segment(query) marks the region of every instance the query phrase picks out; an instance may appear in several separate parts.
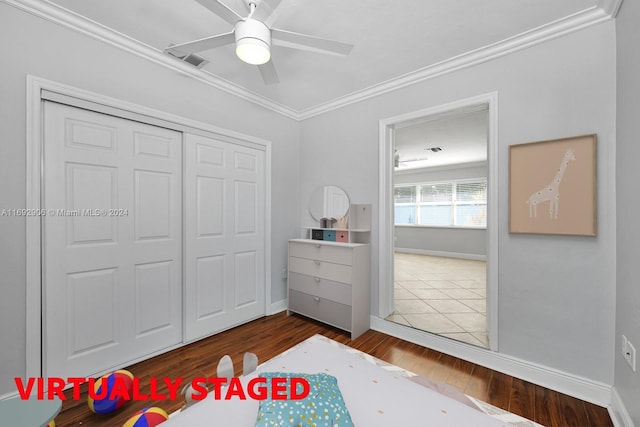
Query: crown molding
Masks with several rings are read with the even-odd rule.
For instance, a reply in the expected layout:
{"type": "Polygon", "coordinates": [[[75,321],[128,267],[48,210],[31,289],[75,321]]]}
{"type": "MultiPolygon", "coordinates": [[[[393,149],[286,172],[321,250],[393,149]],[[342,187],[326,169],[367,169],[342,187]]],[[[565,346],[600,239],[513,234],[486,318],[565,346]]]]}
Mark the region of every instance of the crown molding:
{"type": "Polygon", "coordinates": [[[602,9],[602,10],[613,18],[617,17],[617,15],[624,0],[598,0],[598,7],[602,9]]]}
{"type": "Polygon", "coordinates": [[[153,47],[107,27],[97,22],[70,11],[47,0],[1,0],[8,4],[33,15],[65,27],[126,51],[143,58],[195,79],[203,83],[293,119],[299,120],[299,113],[292,109],[253,92],[204,70],[195,68],[153,47]]]}
{"type": "MultiPolygon", "coordinates": [[[[611,15],[597,5],[590,8],[501,41],[445,60],[387,81],[302,111],[300,113],[300,121],[339,108],[412,85],[423,81],[489,61],[568,34],[611,19],[611,15]]],[[[619,3],[623,0],[601,0],[601,3],[619,3]]]]}
{"type": "Polygon", "coordinates": [[[623,0],[599,0],[598,5],[488,46],[471,51],[335,99],[303,110],[293,109],[217,76],[207,71],[195,68],[163,53],[157,49],[73,12],[52,3],[48,0],[0,0],[24,11],[114,46],[195,79],[203,83],[295,120],[300,121],[374,97],[449,73],[489,61],[608,20],[615,18],[623,0]]]}

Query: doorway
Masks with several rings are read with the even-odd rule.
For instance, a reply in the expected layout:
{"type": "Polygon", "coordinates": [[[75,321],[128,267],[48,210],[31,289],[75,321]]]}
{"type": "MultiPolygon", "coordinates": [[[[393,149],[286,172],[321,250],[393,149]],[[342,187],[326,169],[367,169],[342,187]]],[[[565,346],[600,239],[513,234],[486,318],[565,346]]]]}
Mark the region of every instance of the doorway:
{"type": "Polygon", "coordinates": [[[489,343],[486,322],[486,261],[427,255],[419,253],[403,252],[397,249],[394,258],[395,281],[394,286],[394,312],[386,319],[400,324],[488,349],[489,343]]]}
{"type": "Polygon", "coordinates": [[[497,350],[497,202],[497,178],[496,137],[497,98],[495,94],[489,94],[381,121],[380,138],[380,204],[380,318],[412,328],[486,348],[497,350]]]}

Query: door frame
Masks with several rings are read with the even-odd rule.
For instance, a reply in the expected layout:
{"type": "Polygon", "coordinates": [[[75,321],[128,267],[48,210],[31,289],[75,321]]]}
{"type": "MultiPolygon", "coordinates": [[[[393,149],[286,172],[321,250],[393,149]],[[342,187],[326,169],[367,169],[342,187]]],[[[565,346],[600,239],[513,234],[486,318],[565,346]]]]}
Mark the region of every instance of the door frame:
{"type": "Polygon", "coordinates": [[[394,130],[396,125],[433,116],[443,115],[454,110],[458,111],[471,110],[481,104],[488,106],[489,117],[488,122],[487,154],[488,166],[487,264],[487,325],[491,350],[498,351],[498,264],[499,260],[498,251],[499,213],[498,194],[498,92],[492,92],[380,120],[379,125],[379,267],[379,298],[378,319],[384,319],[394,311],[394,267],[393,263],[394,247],[393,198],[394,130]]]}
{"type": "Polygon", "coordinates": [[[265,313],[269,316],[273,311],[271,304],[271,251],[269,246],[271,241],[271,166],[272,152],[271,141],[225,129],[169,113],[70,86],[31,75],[26,76],[26,210],[35,214],[26,216],[26,377],[42,377],[42,227],[40,214],[43,204],[43,138],[44,134],[43,119],[44,100],[48,100],[162,127],[186,133],[192,133],[262,150],[265,154],[265,216],[264,220],[265,234],[265,313]]]}

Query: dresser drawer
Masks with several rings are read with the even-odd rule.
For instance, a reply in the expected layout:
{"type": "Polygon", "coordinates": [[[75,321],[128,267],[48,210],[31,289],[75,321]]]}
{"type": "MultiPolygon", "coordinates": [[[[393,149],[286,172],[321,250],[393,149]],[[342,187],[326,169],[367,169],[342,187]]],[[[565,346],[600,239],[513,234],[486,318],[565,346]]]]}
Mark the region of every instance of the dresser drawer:
{"type": "Polygon", "coordinates": [[[290,256],[289,259],[289,270],[298,273],[344,283],[351,283],[351,267],[346,265],[328,262],[290,256]]]}
{"type": "Polygon", "coordinates": [[[320,243],[312,243],[290,242],[289,245],[289,255],[297,257],[347,265],[352,265],[352,249],[347,247],[342,247],[334,245],[324,245],[320,243]]]}
{"type": "Polygon", "coordinates": [[[351,305],[352,295],[351,285],[320,278],[291,272],[289,276],[289,289],[291,289],[330,300],[347,305],[351,305]]]}
{"type": "Polygon", "coordinates": [[[351,331],[351,307],[349,306],[294,290],[289,290],[289,310],[293,311],[348,331],[351,331]]]}

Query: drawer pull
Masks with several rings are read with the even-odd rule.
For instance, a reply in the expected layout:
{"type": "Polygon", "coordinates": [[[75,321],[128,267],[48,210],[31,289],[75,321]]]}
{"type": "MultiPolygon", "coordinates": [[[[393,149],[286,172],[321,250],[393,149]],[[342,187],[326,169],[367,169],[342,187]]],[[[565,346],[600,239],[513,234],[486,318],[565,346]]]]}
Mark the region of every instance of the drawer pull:
{"type": "Polygon", "coordinates": [[[314,277],[315,282],[318,283],[319,283],[321,279],[317,277],[314,277]]]}
{"type": "Polygon", "coordinates": [[[322,262],[315,260],[314,260],[314,262],[318,267],[321,263],[322,262]]]}
{"type": "Polygon", "coordinates": [[[320,298],[316,296],[313,297],[314,301],[319,302],[320,300],[320,298]]]}
{"type": "Polygon", "coordinates": [[[319,244],[315,244],[316,249],[317,248],[321,248],[321,245],[319,244]]]}

